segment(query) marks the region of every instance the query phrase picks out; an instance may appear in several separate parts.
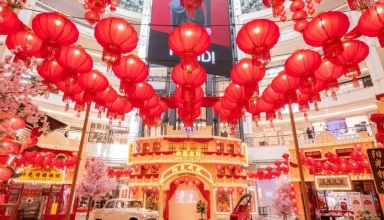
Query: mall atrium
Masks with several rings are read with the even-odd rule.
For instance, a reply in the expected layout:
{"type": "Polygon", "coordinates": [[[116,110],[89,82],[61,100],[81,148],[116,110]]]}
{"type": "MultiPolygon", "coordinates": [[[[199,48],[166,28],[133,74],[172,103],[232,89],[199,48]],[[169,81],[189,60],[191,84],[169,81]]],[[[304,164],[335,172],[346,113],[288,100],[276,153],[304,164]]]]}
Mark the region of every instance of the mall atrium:
{"type": "Polygon", "coordinates": [[[297,219],[377,220],[384,219],[384,147],[384,2],[368,0],[96,0],[0,0],[0,141],[0,220],[198,220],[297,219]]]}

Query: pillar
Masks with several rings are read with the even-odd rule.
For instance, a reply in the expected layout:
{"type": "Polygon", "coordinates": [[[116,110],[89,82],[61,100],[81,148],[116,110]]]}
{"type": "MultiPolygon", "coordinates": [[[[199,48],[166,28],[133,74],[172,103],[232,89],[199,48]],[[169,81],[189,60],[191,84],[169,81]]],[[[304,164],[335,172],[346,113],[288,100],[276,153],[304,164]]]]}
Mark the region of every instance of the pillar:
{"type": "Polygon", "coordinates": [[[247,145],[248,147],[252,147],[254,146],[253,139],[252,122],[252,115],[250,113],[246,112],[245,113],[245,121],[243,123],[244,141],[247,145]]]}
{"type": "Polygon", "coordinates": [[[135,142],[138,137],[139,137],[140,123],[141,120],[140,119],[136,114],[137,114],[137,109],[134,109],[129,113],[130,119],[129,131],[128,136],[128,142],[135,142]]]}

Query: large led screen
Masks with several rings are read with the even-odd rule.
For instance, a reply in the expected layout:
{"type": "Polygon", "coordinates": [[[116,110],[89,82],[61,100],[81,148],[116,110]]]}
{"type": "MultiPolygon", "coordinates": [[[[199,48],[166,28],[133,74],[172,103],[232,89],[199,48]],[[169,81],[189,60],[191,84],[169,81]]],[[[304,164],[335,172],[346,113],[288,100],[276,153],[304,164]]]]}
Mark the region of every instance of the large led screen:
{"type": "Polygon", "coordinates": [[[148,53],[148,62],[155,64],[172,67],[180,62],[180,57],[172,53],[168,45],[168,37],[170,32],[176,27],[186,22],[193,22],[206,28],[211,37],[211,44],[209,50],[199,57],[199,62],[206,70],[209,74],[225,76],[229,77],[233,62],[230,36],[229,13],[228,0],[204,0],[201,6],[196,9],[193,17],[189,16],[184,8],[180,4],[180,0],[152,0],[152,7],[148,53]]]}

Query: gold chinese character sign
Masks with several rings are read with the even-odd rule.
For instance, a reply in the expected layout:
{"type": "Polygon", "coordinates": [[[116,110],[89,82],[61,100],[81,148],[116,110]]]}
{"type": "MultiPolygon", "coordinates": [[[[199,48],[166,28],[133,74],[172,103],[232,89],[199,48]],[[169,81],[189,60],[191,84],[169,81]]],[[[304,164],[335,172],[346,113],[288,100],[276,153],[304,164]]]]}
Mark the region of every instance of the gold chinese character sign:
{"type": "Polygon", "coordinates": [[[316,189],[319,190],[352,190],[351,180],[350,179],[348,175],[337,175],[335,176],[315,176],[315,181],[316,189]]]}
{"type": "Polygon", "coordinates": [[[198,175],[204,178],[210,182],[210,183],[214,183],[213,182],[212,176],[210,172],[204,168],[196,164],[190,163],[182,163],[173,166],[164,171],[161,177],[160,183],[162,183],[167,179],[173,176],[178,175],[176,176],[185,175],[198,175]]]}
{"type": "Polygon", "coordinates": [[[372,172],[372,173],[377,191],[380,194],[384,194],[384,149],[382,148],[370,148],[372,149],[367,149],[367,154],[372,172]]]}
{"type": "Polygon", "coordinates": [[[64,177],[64,172],[61,170],[54,168],[50,168],[46,169],[42,168],[37,168],[28,167],[18,170],[18,173],[22,173],[20,177],[16,179],[16,182],[56,182],[60,183],[63,181],[64,177]]]}

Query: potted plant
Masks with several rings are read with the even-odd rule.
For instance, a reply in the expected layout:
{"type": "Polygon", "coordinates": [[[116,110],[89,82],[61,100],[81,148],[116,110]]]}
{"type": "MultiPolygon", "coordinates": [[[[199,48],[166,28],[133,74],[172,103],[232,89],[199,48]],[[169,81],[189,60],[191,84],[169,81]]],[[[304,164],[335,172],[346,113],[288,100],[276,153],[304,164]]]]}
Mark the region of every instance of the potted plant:
{"type": "Polygon", "coordinates": [[[201,219],[198,220],[204,220],[203,218],[203,214],[206,214],[206,205],[204,201],[200,200],[199,200],[196,206],[196,212],[201,214],[201,219]]]}

